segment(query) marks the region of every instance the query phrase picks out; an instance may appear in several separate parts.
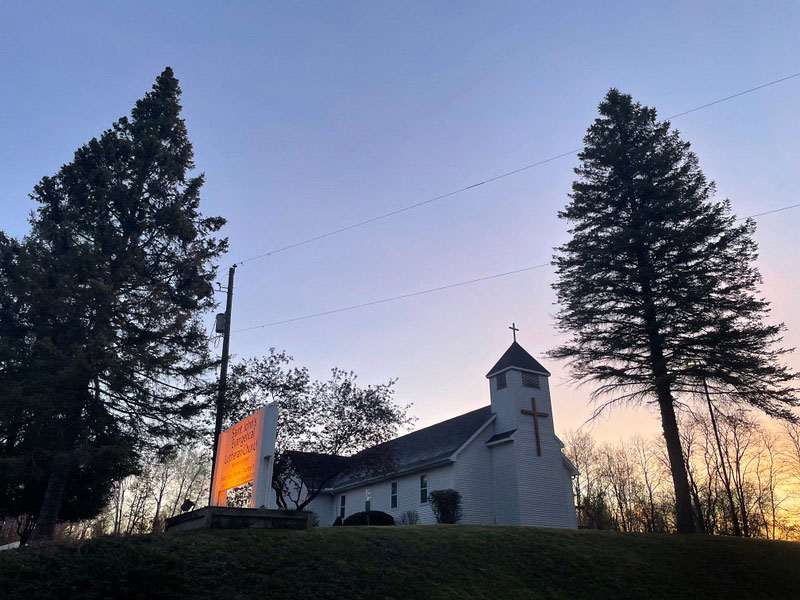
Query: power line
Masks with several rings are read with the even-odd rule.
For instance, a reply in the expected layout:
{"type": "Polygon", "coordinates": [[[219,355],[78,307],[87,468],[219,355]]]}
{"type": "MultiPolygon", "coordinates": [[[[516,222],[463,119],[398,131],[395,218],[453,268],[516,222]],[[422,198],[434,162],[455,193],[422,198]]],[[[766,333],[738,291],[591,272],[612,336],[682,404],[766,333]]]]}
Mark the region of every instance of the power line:
{"type": "Polygon", "coordinates": [[[776,213],[800,207],[800,204],[791,205],[771,210],[759,213],[753,214],[743,218],[744,219],[749,218],[753,218],[757,217],[776,213]]]}
{"type": "MultiPolygon", "coordinates": [[[[510,271],[498,273],[478,278],[409,293],[382,299],[311,314],[235,330],[231,333],[244,332],[329,315],[353,310],[436,292],[490,280],[550,266],[550,263],[544,263],[510,271]]],[[[800,207],[800,203],[742,217],[738,220],[758,217],[780,212],[791,209],[800,207]]]]}
{"type": "Polygon", "coordinates": [[[796,73],[758,86],[757,86],[711,102],[683,112],[668,117],[668,120],[683,116],[703,109],[752,92],[783,82],[796,77],[800,76],[800,73],[796,73]]]}
{"type": "Polygon", "coordinates": [[[319,317],[366,307],[398,300],[422,295],[453,288],[485,281],[549,266],[549,263],[545,263],[515,270],[491,275],[483,277],[437,287],[383,299],[340,308],[294,318],[278,321],[256,326],[235,330],[234,333],[247,331],[319,317]]]}
{"type": "Polygon", "coordinates": [[[319,235],[242,260],[238,264],[242,264],[317,241],[332,236],[390,217],[452,196],[480,186],[565,157],[577,153],[581,149],[575,149],[522,167],[444,194],[374,217],[319,235]]]}
{"type": "MultiPolygon", "coordinates": [[[[511,176],[579,152],[582,148],[577,148],[500,174],[438,196],[421,201],[407,206],[318,235],[244,259],[235,264],[240,265],[311,243],[385,219],[464,192],[501,179],[511,176]]],[[[667,117],[666,120],[670,120],[684,116],[732,99],[781,83],[800,76],[799,72],[736,93],[667,117]]]]}

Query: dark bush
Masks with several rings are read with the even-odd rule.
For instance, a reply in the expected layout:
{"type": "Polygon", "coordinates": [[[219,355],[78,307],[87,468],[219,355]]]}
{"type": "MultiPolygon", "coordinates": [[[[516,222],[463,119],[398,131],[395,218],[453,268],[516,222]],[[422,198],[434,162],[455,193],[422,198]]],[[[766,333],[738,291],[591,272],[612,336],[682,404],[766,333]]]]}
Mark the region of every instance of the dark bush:
{"type": "Polygon", "coordinates": [[[370,511],[366,512],[359,512],[349,516],[341,523],[345,526],[360,526],[369,525],[373,526],[394,525],[395,522],[392,516],[382,511],[370,511]]]}
{"type": "Polygon", "coordinates": [[[332,525],[333,526],[341,526],[342,524],[342,520],[340,516],[337,516],[335,520],[332,525]]]}
{"type": "Polygon", "coordinates": [[[462,500],[461,494],[457,490],[451,489],[435,490],[429,494],[429,500],[433,512],[437,522],[450,524],[457,523],[463,517],[462,500]]]}

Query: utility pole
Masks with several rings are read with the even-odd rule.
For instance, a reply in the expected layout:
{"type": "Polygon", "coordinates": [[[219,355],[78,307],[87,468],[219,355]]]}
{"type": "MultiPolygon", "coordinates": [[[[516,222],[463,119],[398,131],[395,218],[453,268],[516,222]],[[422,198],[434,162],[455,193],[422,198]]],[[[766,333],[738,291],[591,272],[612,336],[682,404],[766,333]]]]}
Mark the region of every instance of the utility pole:
{"type": "Polygon", "coordinates": [[[231,323],[232,306],[236,263],[229,268],[226,302],[226,307],[224,315],[224,325],[221,366],[216,404],[216,415],[214,435],[213,439],[211,479],[209,493],[209,506],[211,506],[217,456],[218,442],[222,427],[224,413],[227,379],[227,373],[229,358],[231,323]]]}
{"type": "Polygon", "coordinates": [[[720,462],[725,486],[730,506],[731,517],[735,536],[741,536],[742,534],[732,495],[730,483],[728,476],[717,426],[709,391],[706,380],[705,373],[702,378],[706,398],[720,458],[720,462]]]}

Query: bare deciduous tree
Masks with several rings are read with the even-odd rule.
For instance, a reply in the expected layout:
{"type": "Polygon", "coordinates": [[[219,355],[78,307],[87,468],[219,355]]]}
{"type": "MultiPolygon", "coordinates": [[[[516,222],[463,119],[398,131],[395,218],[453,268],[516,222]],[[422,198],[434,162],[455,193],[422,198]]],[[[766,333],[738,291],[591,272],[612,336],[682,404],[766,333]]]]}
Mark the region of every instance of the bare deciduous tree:
{"type": "MultiPolygon", "coordinates": [[[[598,444],[587,431],[578,431],[565,434],[565,453],[582,471],[574,480],[578,511],[578,522],[581,527],[603,528],[609,527],[622,531],[646,532],[675,531],[674,501],[669,483],[669,463],[662,444],[635,436],[628,441],[598,444]]],[[[767,429],[756,421],[752,413],[735,409],[730,415],[720,410],[718,423],[724,461],[730,473],[734,510],[745,536],[775,539],[800,539],[800,529],[797,522],[800,511],[800,426],[791,424],[779,429],[767,429]]],[[[733,535],[735,530],[722,472],[722,463],[708,414],[684,410],[680,419],[681,444],[699,531],[711,534],[733,535]]]]}

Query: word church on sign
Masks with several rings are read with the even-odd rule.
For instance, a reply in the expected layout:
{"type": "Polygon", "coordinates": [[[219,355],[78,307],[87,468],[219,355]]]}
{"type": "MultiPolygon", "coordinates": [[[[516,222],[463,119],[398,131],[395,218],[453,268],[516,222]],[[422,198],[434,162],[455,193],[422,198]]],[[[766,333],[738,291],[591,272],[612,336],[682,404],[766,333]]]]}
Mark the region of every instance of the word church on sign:
{"type": "Polygon", "coordinates": [[[251,508],[267,508],[273,470],[276,439],[278,411],[277,403],[273,402],[235,424],[220,434],[217,450],[214,481],[212,483],[212,506],[226,506],[228,490],[252,482],[251,508]]]}

